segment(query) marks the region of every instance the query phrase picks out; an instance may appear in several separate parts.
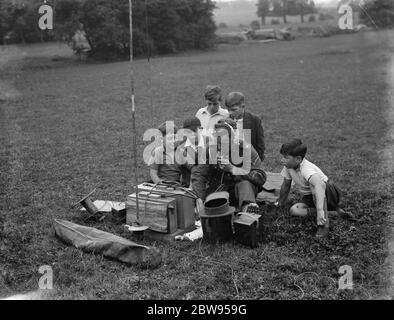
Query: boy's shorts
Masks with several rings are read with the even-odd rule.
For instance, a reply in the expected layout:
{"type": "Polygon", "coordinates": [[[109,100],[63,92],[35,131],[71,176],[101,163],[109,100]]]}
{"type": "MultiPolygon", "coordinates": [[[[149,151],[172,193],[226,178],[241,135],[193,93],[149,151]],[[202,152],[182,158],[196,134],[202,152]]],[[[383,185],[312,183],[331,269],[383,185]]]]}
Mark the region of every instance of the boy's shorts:
{"type": "MultiPolygon", "coordinates": [[[[327,201],[327,210],[330,211],[334,211],[338,209],[341,197],[341,192],[339,188],[333,183],[329,180],[326,183],[326,189],[325,194],[327,201]]],[[[309,207],[312,208],[316,208],[316,207],[312,194],[308,195],[306,195],[302,197],[301,202],[305,204],[309,207]]]]}

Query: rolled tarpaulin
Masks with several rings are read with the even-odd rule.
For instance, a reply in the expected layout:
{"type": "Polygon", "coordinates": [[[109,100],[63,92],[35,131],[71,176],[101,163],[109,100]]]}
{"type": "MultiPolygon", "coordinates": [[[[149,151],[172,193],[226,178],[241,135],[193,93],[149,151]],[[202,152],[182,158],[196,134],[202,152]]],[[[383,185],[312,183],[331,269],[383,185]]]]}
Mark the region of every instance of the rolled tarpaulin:
{"type": "Polygon", "coordinates": [[[126,239],[107,232],[102,231],[95,228],[79,225],[68,221],[55,219],[54,222],[55,235],[64,242],[77,248],[89,253],[100,254],[108,258],[115,259],[124,263],[132,265],[137,265],[143,267],[156,268],[161,264],[162,258],[160,251],[157,248],[140,245],[126,239]]]}

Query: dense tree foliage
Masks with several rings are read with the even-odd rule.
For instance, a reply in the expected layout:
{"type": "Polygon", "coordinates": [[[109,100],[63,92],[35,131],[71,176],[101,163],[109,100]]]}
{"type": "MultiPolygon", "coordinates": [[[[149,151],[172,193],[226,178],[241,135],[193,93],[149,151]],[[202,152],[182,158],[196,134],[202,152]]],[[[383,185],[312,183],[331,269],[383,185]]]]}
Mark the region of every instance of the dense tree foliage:
{"type": "Polygon", "coordinates": [[[259,0],[257,4],[257,16],[261,18],[261,25],[265,25],[266,23],[265,18],[268,14],[270,10],[270,0],[259,0]]]}
{"type": "Polygon", "coordinates": [[[362,10],[360,10],[360,17],[363,22],[364,23],[371,26],[383,28],[390,27],[394,27],[394,0],[373,0],[371,1],[365,1],[365,3],[362,10]]]}
{"type": "MultiPolygon", "coordinates": [[[[54,6],[55,13],[54,26],[54,32],[41,31],[38,27],[38,7],[44,3],[39,0],[19,0],[16,5],[14,0],[2,0],[0,7],[0,35],[2,39],[11,34],[14,42],[32,42],[41,40],[45,38],[71,39],[76,30],[83,28],[87,39],[92,49],[90,54],[108,56],[120,56],[129,53],[129,0],[52,0],[47,3],[54,6]]],[[[213,46],[216,27],[213,18],[213,12],[215,5],[212,0],[133,0],[133,51],[137,56],[148,53],[171,53],[191,49],[203,49],[213,46]]]]}
{"type": "Polygon", "coordinates": [[[39,0],[0,0],[0,43],[31,42],[43,41],[52,38],[52,34],[49,32],[43,32],[39,29],[38,24],[39,15],[38,10],[39,6],[43,4],[43,2],[39,0]]]}

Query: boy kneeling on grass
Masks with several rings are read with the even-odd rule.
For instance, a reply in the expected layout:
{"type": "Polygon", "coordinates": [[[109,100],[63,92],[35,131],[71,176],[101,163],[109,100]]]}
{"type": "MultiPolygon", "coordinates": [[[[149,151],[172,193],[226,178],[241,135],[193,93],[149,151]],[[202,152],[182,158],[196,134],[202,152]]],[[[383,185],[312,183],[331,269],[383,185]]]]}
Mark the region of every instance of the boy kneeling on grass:
{"type": "Polygon", "coordinates": [[[280,150],[282,157],[281,163],[285,166],[280,174],[285,178],[280,190],[279,200],[277,204],[283,206],[287,200],[291,187],[292,181],[294,181],[296,187],[302,196],[301,203],[294,204],[290,209],[290,214],[294,216],[298,216],[302,217],[307,216],[317,215],[317,221],[318,229],[315,237],[327,237],[329,230],[329,215],[338,216],[345,219],[354,219],[353,215],[339,208],[339,204],[341,195],[340,191],[316,165],[305,159],[307,148],[300,139],[293,139],[287,143],[283,144],[280,150]]]}

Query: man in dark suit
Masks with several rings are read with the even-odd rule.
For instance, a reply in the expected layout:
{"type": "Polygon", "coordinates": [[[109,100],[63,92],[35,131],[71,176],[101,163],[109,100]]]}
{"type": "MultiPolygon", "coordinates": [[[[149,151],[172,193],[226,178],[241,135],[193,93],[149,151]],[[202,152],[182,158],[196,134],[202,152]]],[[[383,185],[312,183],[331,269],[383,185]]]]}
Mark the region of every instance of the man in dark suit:
{"type": "Polygon", "coordinates": [[[245,111],[245,99],[244,95],[240,92],[230,92],[227,96],[225,100],[225,106],[229,112],[230,118],[237,122],[237,132],[238,136],[242,139],[244,138],[244,130],[246,129],[250,130],[251,136],[250,142],[254,148],[257,152],[262,162],[265,157],[264,152],[265,154],[264,132],[261,119],[257,116],[251,113],[245,111]]]}

